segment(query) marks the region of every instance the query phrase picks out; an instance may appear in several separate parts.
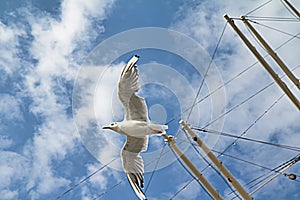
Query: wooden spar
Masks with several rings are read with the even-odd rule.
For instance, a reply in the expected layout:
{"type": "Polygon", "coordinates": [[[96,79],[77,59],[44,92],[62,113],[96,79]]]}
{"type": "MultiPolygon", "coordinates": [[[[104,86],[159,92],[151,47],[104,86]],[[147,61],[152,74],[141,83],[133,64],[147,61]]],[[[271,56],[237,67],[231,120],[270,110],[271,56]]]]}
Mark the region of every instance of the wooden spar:
{"type": "Polygon", "coordinates": [[[270,66],[250,42],[237,27],[234,22],[228,15],[224,15],[224,17],[236,32],[238,34],[245,44],[256,57],[259,61],[272,77],[275,81],[286,94],[299,110],[300,110],[300,103],[299,101],[290,90],[286,85],[278,76],[273,70],[270,66]]]}
{"type": "Polygon", "coordinates": [[[300,13],[298,11],[289,1],[285,0],[284,1],[289,7],[297,16],[300,20],[300,13]]]}
{"type": "Polygon", "coordinates": [[[246,200],[250,200],[253,199],[238,181],[223,164],[213,153],[210,148],[205,145],[202,141],[190,128],[185,122],[181,120],[180,122],[179,122],[186,131],[198,145],[207,156],[217,168],[222,175],[223,175],[228,182],[228,183],[232,185],[241,196],[242,198],[246,200]]]}
{"type": "Polygon", "coordinates": [[[192,172],[201,183],[203,186],[211,196],[214,199],[219,200],[223,200],[223,198],[218,192],[198,170],[191,162],[183,153],[177,146],[175,143],[176,143],[174,136],[170,136],[166,134],[162,134],[162,135],[167,143],[168,143],[170,147],[180,158],[192,172]]]}
{"type": "Polygon", "coordinates": [[[273,50],[269,45],[255,29],[249,22],[245,17],[246,16],[241,16],[242,21],[246,24],[247,28],[248,26],[249,28],[255,36],[260,42],[262,44],[269,54],[277,63],[286,74],[296,86],[298,89],[299,90],[300,90],[300,86],[299,79],[297,79],[293,73],[292,73],[281,59],[273,50]]]}

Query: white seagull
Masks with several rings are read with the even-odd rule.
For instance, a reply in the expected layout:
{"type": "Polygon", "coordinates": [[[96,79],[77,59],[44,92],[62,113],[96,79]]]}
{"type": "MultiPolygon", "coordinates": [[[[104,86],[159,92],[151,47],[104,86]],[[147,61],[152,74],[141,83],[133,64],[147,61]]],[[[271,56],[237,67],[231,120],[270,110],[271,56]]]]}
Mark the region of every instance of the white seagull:
{"type": "Polygon", "coordinates": [[[148,116],[148,112],[145,100],[141,97],[136,95],[139,89],[138,76],[138,70],[136,64],[138,60],[139,56],[136,55],[131,58],[122,71],[118,85],[118,95],[120,100],[124,107],[125,113],[125,119],[121,122],[114,122],[107,126],[104,126],[103,129],[109,129],[122,134],[126,135],[126,142],[121,151],[122,162],[124,170],[131,186],[135,192],[139,199],[143,200],[147,199],[144,193],[141,189],[144,185],[144,165],[142,157],[140,156],[140,152],[146,151],[148,146],[148,135],[155,134],[163,134],[168,127],[167,125],[154,124],[150,123],[148,116]]]}

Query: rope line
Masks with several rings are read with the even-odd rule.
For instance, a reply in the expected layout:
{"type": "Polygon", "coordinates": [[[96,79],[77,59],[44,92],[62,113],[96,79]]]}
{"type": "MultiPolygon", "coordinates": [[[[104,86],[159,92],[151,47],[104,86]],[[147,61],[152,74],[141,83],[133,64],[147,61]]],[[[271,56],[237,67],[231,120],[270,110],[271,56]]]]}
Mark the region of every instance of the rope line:
{"type": "Polygon", "coordinates": [[[188,182],[182,187],[177,191],[176,192],[174,195],[169,198],[169,200],[172,200],[178,195],[192,183],[195,179],[194,178],[192,179],[188,182]]]}
{"type": "Polygon", "coordinates": [[[122,180],[117,183],[113,185],[109,188],[93,199],[94,200],[95,200],[99,199],[105,195],[109,192],[116,188],[118,186],[126,180],[126,178],[123,178],[122,180]]]}
{"type": "MultiPolygon", "coordinates": [[[[204,76],[202,80],[196,95],[193,102],[192,106],[190,107],[190,111],[189,113],[186,121],[188,122],[189,119],[191,115],[193,109],[197,102],[197,99],[203,86],[206,77],[212,64],[216,54],[219,47],[224,34],[228,23],[226,22],[224,26],[213,53],[212,58],[211,58],[207,68],[204,76]]],[[[213,165],[212,167],[217,174],[221,177],[224,182],[225,182],[232,192],[235,192],[231,186],[221,174],[213,165]]],[[[199,151],[196,147],[192,145],[192,146],[199,156],[208,164],[209,164],[209,162],[199,151]]],[[[184,132],[187,138],[190,142],[191,145],[192,143],[191,138],[189,137],[185,131],[184,132]]]]}
{"type": "MultiPolygon", "coordinates": [[[[254,97],[268,88],[274,84],[276,82],[271,82],[259,90],[255,93],[250,96],[242,101],[238,104],[232,107],[228,110],[222,114],[220,115],[216,118],[205,125],[204,128],[208,128],[207,127],[215,122],[222,117],[228,114],[238,107],[245,103],[254,97]]],[[[267,112],[280,100],[281,100],[282,96],[281,96],[266,110],[268,110],[267,112]]],[[[300,65],[299,65],[295,67],[290,71],[294,71],[300,67],[300,65]]],[[[259,120],[262,116],[255,120],[255,121],[252,126],[259,120]]],[[[287,76],[286,75],[286,74],[283,75],[279,78],[282,79],[287,76]]],[[[252,127],[249,127],[245,130],[248,131],[247,129],[249,129],[252,127]]],[[[266,112],[261,115],[265,115],[266,113],[266,112]]],[[[285,96],[285,94],[282,95],[285,96]]]]}
{"type": "MultiPolygon", "coordinates": [[[[219,90],[233,81],[251,69],[257,64],[260,62],[258,61],[256,61],[250,65],[240,72],[224,83],[208,94],[203,98],[197,101],[195,104],[196,106],[199,102],[200,103],[215,93],[219,90]]],[[[300,32],[299,32],[279,45],[279,46],[274,49],[275,52],[290,42],[295,38],[299,36],[300,34],[300,32]]],[[[184,113],[185,113],[192,108],[191,107],[187,107],[187,108],[183,110],[180,114],[176,115],[165,124],[167,125],[178,118],[184,113]]],[[[266,58],[270,56],[271,55],[267,54],[262,58],[266,58]]]]}
{"type": "Polygon", "coordinates": [[[232,192],[237,196],[239,196],[236,192],[232,187],[217,169],[203,156],[197,147],[198,146],[193,145],[193,142],[190,137],[186,134],[187,139],[189,142],[189,143],[193,148],[200,158],[204,160],[206,164],[212,168],[219,176],[232,192]]]}
{"type": "MultiPolygon", "coordinates": [[[[277,102],[285,95],[281,96],[277,99],[276,100],[270,107],[269,105],[269,108],[262,113],[254,122],[239,135],[240,136],[233,141],[235,142],[233,142],[224,149],[223,152],[226,152],[232,145],[236,144],[236,143],[239,139],[241,137],[245,135],[259,120],[263,118],[262,117],[270,111],[277,103],[277,102]]],[[[270,83],[268,86],[269,88],[270,83]]],[[[261,91],[265,90],[263,89],[264,90],[259,90],[261,91]]],[[[242,103],[245,102],[244,100],[242,103]]],[[[265,86],[264,88],[266,88],[265,86]]]]}
{"type": "Polygon", "coordinates": [[[78,182],[78,183],[71,187],[63,193],[56,198],[56,200],[57,200],[64,196],[73,190],[80,185],[85,182],[90,178],[101,171],[105,168],[110,164],[119,158],[117,158],[117,157],[113,159],[109,162],[102,166],[98,169],[89,175],[85,178],[78,182]]]}
{"type": "MultiPolygon", "coordinates": [[[[280,22],[299,22],[299,20],[294,18],[283,17],[279,17],[265,16],[249,16],[248,14],[247,19],[251,20],[250,19],[261,21],[265,21],[280,22]]],[[[239,18],[231,18],[237,20],[242,20],[239,18]]]]}
{"type": "MultiPolygon", "coordinates": [[[[246,186],[258,180],[267,175],[267,177],[260,181],[258,182],[260,183],[264,181],[266,179],[273,175],[274,174],[268,175],[270,173],[274,172],[275,173],[279,173],[285,176],[286,176],[290,175],[288,173],[280,172],[281,168],[282,169],[292,162],[296,163],[297,162],[299,161],[299,154],[293,158],[274,168],[267,167],[260,164],[255,163],[251,161],[250,161],[237,157],[224,153],[214,149],[211,150],[214,152],[219,154],[223,154],[222,155],[245,163],[268,170],[269,172],[260,176],[245,184],[243,185],[246,186]]],[[[187,187],[190,185],[193,180],[193,179],[185,185],[176,192],[172,197],[176,196],[187,187]]],[[[185,140],[179,140],[188,143],[190,142],[186,140],[185,140]]],[[[196,147],[198,147],[197,144],[193,143],[192,145],[196,147]]],[[[228,196],[233,194],[233,192],[231,192],[226,195],[228,196]]],[[[296,177],[300,177],[299,175],[294,174],[296,177]]],[[[234,199],[238,197],[239,196],[236,196],[231,199],[234,199]]],[[[300,182],[299,180],[295,180],[295,181],[300,182]]],[[[250,189],[254,187],[255,186],[248,188],[250,189]]],[[[256,186],[258,184],[257,182],[256,186]]]]}
{"type": "Polygon", "coordinates": [[[160,152],[159,158],[158,158],[154,168],[151,174],[147,185],[145,189],[145,193],[146,193],[148,189],[154,175],[156,171],[161,158],[163,156],[163,152],[166,146],[166,143],[165,143],[161,151],[160,152]]]}
{"type": "Polygon", "coordinates": [[[220,115],[216,118],[205,125],[204,128],[206,128],[218,120],[222,117],[223,117],[231,112],[235,109],[239,107],[247,102],[259,94],[264,91],[268,88],[274,84],[274,82],[272,82],[270,83],[259,90],[242,101],[238,104],[232,107],[222,114],[220,115]]]}
{"type": "Polygon", "coordinates": [[[265,6],[271,2],[273,1],[271,0],[268,1],[262,4],[250,11],[246,14],[244,15],[246,16],[260,9],[265,6]]]}
{"type": "Polygon", "coordinates": [[[177,159],[180,164],[185,170],[193,179],[197,181],[197,182],[206,193],[206,194],[212,198],[213,199],[209,192],[208,192],[204,186],[200,183],[198,178],[197,178],[188,170],[184,164],[177,155],[172,148],[170,148],[174,155],[177,159]]]}
{"type": "Polygon", "coordinates": [[[274,168],[273,169],[273,170],[263,175],[259,176],[259,178],[257,178],[247,183],[246,185],[250,185],[249,184],[258,180],[258,182],[253,184],[248,188],[250,189],[254,188],[256,186],[266,180],[273,175],[272,172],[277,173],[278,173],[282,174],[286,176],[288,174],[280,172],[280,170],[281,170],[288,166],[289,165],[294,164],[299,161],[299,158],[300,154],[298,154],[298,155],[289,160],[278,166],[274,168]],[[262,179],[263,180],[259,180],[259,179],[262,178],[262,179]],[[261,177],[266,177],[264,178],[261,177]]]}
{"type": "MultiPolygon", "coordinates": [[[[254,34],[246,24],[244,24],[244,25],[251,36],[262,49],[267,53],[268,53],[267,49],[263,46],[255,36],[254,34]]],[[[248,21],[250,21],[249,19],[248,21]]],[[[252,20],[251,22],[253,22],[252,20]]]]}
{"type": "Polygon", "coordinates": [[[275,28],[272,27],[258,22],[253,20],[248,20],[248,21],[261,26],[267,28],[278,32],[286,35],[291,36],[294,38],[300,39],[300,37],[297,36],[300,34],[300,33],[295,34],[297,35],[289,33],[285,31],[275,28]]]}
{"type": "MultiPolygon", "coordinates": [[[[213,149],[211,149],[211,151],[220,155],[224,156],[240,161],[254,166],[259,167],[263,169],[265,169],[271,172],[281,173],[279,172],[281,171],[277,170],[275,170],[279,167],[273,168],[267,167],[260,164],[258,164],[254,162],[247,160],[234,156],[224,153],[221,152],[221,151],[213,149]]],[[[191,144],[196,147],[197,147],[199,146],[195,143],[191,144]]],[[[189,143],[188,141],[184,140],[179,140],[187,143],[189,143]]],[[[282,173],[282,174],[286,176],[287,175],[286,173],[282,173]]],[[[298,177],[300,177],[300,175],[298,175],[294,174],[298,177]]]]}
{"type": "Polygon", "coordinates": [[[186,121],[188,122],[193,109],[196,104],[197,99],[203,86],[205,79],[206,78],[210,68],[213,62],[215,56],[219,47],[224,34],[228,23],[227,21],[224,26],[220,36],[219,38],[216,46],[213,53],[212,58],[211,58],[209,63],[207,67],[203,78],[200,84],[199,88],[195,97],[189,113],[186,121]]]}
{"type": "Polygon", "coordinates": [[[262,144],[264,144],[276,147],[293,151],[300,152],[300,147],[287,145],[282,145],[277,143],[273,143],[260,140],[254,139],[249,138],[235,135],[223,132],[211,130],[199,128],[193,127],[192,129],[203,132],[213,134],[224,136],[235,138],[241,140],[249,141],[250,142],[254,142],[262,144]]]}
{"type": "Polygon", "coordinates": [[[300,20],[298,16],[293,12],[292,12],[288,6],[286,5],[287,4],[282,1],[284,0],[281,0],[281,2],[284,6],[291,14],[292,15],[298,20],[300,20]]]}

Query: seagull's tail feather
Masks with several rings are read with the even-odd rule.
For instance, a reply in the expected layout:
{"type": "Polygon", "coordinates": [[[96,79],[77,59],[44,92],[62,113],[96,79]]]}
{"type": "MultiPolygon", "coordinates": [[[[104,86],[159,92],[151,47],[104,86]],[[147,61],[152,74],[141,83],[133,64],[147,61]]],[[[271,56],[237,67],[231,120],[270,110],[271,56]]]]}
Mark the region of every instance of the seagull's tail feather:
{"type": "Polygon", "coordinates": [[[149,124],[149,127],[153,133],[157,134],[164,133],[167,128],[168,130],[168,126],[167,125],[153,124],[149,124]]]}
{"type": "Polygon", "coordinates": [[[141,200],[147,200],[147,199],[144,193],[141,189],[139,185],[141,185],[143,188],[143,183],[139,183],[138,179],[137,179],[135,174],[133,173],[126,173],[128,180],[131,186],[135,193],[139,198],[141,200]]]}
{"type": "Polygon", "coordinates": [[[162,129],[165,130],[167,130],[168,129],[168,125],[162,125],[162,129]]]}

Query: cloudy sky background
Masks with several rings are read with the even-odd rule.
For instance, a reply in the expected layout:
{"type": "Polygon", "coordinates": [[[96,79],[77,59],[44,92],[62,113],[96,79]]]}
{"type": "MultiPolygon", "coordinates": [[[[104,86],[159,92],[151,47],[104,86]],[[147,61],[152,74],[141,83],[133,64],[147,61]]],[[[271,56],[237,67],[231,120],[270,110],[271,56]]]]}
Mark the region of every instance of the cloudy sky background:
{"type": "MultiPolygon", "coordinates": [[[[1,199],[55,199],[117,156],[117,160],[60,198],[63,199],[93,199],[99,196],[103,199],[134,199],[135,197],[121,169],[117,151],[122,145],[124,139],[116,134],[100,130],[100,126],[115,120],[122,120],[122,109],[116,95],[116,82],[122,67],[132,54],[138,53],[141,57],[139,61],[142,87],[140,94],[147,98],[150,116],[153,121],[164,123],[178,115],[184,109],[191,105],[203,74],[198,75],[193,67],[177,55],[153,49],[142,49],[121,55],[108,66],[102,66],[89,62],[100,43],[123,31],[145,27],[157,27],[168,28],[187,35],[201,45],[208,55],[212,55],[225,24],[223,14],[227,13],[234,18],[249,12],[264,2],[258,1],[176,1],[144,1],[136,0],[131,2],[102,0],[67,0],[59,1],[33,0],[27,2],[15,0],[0,2],[0,96],[0,193],[1,199]],[[94,83],[97,89],[87,88],[94,83]],[[161,72],[168,69],[170,74],[161,72]],[[88,121],[95,116],[96,121],[88,121]]],[[[257,61],[236,35],[232,29],[227,25],[214,61],[219,74],[224,84],[245,69],[248,69],[221,89],[227,94],[222,97],[225,102],[224,112],[229,111],[236,106],[240,105],[210,125],[211,129],[222,126],[224,132],[239,135],[247,130],[245,136],[271,142],[295,146],[299,146],[299,112],[285,95],[269,111],[268,109],[283,93],[277,85],[273,84],[240,106],[241,102],[274,81],[259,64],[247,68],[257,61]],[[251,126],[262,115],[258,122],[251,126]]],[[[192,179],[177,161],[172,153],[168,152],[160,161],[159,168],[153,176],[148,187],[152,172],[146,172],[145,176],[148,199],[169,199],[179,190],[192,179]]],[[[299,21],[292,20],[293,16],[280,1],[273,1],[249,15],[289,18],[289,21],[259,21],[255,26],[269,42],[272,47],[276,48],[292,37],[300,32],[299,21]],[[280,33],[261,25],[270,26],[290,34],[280,33]]],[[[295,156],[297,152],[241,141],[227,150],[228,154],[271,168],[279,165],[295,156]]],[[[254,195],[254,199],[299,199],[299,182],[290,180],[284,176],[280,176],[254,195]]],[[[243,184],[269,171],[223,156],[222,161],[243,184]]],[[[213,111],[214,99],[220,100],[217,93],[198,104],[188,121],[195,126],[205,126],[214,120],[213,111]]],[[[277,51],[291,70],[299,65],[299,35],[281,48],[277,51]]],[[[194,180],[175,197],[178,199],[211,199],[194,180]]],[[[150,143],[150,153],[146,154],[145,164],[148,171],[152,170],[164,144],[160,137],[152,137],[150,143]]],[[[225,197],[230,191],[225,183],[210,167],[203,173],[225,197]]],[[[223,151],[234,139],[220,136],[211,140],[213,149],[223,151]]],[[[189,148],[186,152],[200,170],[206,166],[193,149],[189,148]]],[[[238,25],[262,54],[266,55],[265,51],[259,46],[242,23],[237,20],[238,25]]],[[[175,135],[179,128],[177,118],[169,124],[170,128],[169,134],[175,135]]],[[[197,99],[205,97],[209,92],[210,83],[206,82],[197,99]]],[[[271,59],[267,58],[280,77],[284,75],[271,59]]],[[[287,171],[300,175],[298,163],[287,171]]],[[[283,78],[300,99],[299,93],[286,78],[283,78]]],[[[208,58],[204,56],[202,70],[208,65],[208,58]]],[[[300,77],[299,67],[293,71],[296,76],[300,77]]],[[[300,2],[290,1],[300,10],[300,2]]],[[[201,137],[211,142],[210,138],[200,133],[201,137]]],[[[186,119],[188,113],[184,113],[181,118],[186,119]]],[[[187,143],[183,142],[180,147],[186,147],[187,143]]],[[[227,199],[234,197],[229,195],[227,199]]]]}

